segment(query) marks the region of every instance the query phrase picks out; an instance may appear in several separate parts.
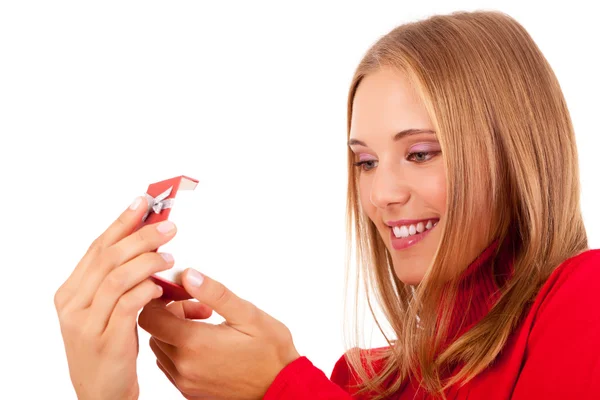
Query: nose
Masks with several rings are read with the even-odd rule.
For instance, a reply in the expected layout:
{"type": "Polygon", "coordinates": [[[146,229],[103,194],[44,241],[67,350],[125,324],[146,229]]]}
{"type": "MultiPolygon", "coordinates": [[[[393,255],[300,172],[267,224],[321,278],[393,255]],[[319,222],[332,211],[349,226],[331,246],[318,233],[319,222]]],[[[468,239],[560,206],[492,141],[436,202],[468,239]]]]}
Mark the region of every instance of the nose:
{"type": "Polygon", "coordinates": [[[381,209],[388,207],[394,204],[404,205],[409,201],[411,194],[410,187],[403,172],[398,168],[395,170],[389,167],[382,166],[381,163],[374,172],[374,175],[371,183],[370,200],[373,205],[381,209]]]}

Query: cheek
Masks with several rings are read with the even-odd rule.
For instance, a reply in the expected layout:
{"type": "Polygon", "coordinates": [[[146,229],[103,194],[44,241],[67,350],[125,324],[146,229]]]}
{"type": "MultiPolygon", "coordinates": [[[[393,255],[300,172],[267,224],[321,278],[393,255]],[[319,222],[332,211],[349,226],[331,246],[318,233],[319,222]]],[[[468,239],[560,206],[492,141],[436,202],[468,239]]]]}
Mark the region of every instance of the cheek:
{"type": "Polygon", "coordinates": [[[446,200],[447,195],[446,190],[446,180],[444,174],[441,174],[441,176],[437,176],[435,180],[434,186],[432,189],[432,196],[435,200],[434,205],[440,214],[441,215],[445,214],[446,200]]]}
{"type": "Polygon", "coordinates": [[[366,214],[372,219],[374,218],[375,208],[374,204],[370,201],[371,185],[371,179],[367,176],[361,176],[359,179],[359,187],[360,199],[361,205],[366,214]]]}
{"type": "Polygon", "coordinates": [[[443,165],[439,165],[424,173],[419,174],[417,181],[413,187],[415,191],[417,191],[420,198],[426,201],[427,205],[442,216],[445,214],[446,200],[446,180],[443,165]]]}

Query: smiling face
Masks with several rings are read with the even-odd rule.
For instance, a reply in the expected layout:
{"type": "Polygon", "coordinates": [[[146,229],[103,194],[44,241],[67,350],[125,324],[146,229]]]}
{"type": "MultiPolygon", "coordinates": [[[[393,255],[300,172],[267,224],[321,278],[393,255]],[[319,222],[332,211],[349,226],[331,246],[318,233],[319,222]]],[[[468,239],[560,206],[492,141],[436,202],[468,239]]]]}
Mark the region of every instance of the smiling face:
{"type": "Polygon", "coordinates": [[[364,77],[357,89],[353,102],[349,145],[355,155],[356,166],[359,177],[360,200],[363,209],[375,225],[392,257],[395,272],[398,278],[406,284],[416,285],[420,282],[432,261],[441,238],[442,229],[445,222],[446,190],[445,168],[440,146],[427,111],[405,75],[391,69],[381,69],[364,77]]]}

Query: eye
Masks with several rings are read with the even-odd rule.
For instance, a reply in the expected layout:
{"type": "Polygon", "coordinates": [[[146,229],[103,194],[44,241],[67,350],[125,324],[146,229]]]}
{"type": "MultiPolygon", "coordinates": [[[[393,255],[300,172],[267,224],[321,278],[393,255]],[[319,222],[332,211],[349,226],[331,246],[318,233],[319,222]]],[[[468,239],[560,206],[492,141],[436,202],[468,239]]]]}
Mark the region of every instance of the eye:
{"type": "Polygon", "coordinates": [[[365,161],[354,162],[353,165],[360,169],[362,171],[367,172],[371,170],[371,169],[375,167],[371,165],[371,168],[365,169],[364,165],[365,166],[368,166],[370,162],[371,163],[375,163],[378,161],[376,160],[363,160],[365,161]]]}
{"type": "Polygon", "coordinates": [[[438,152],[434,152],[420,151],[422,152],[417,152],[409,153],[407,157],[407,160],[414,161],[418,163],[421,163],[430,160],[438,152]]]}

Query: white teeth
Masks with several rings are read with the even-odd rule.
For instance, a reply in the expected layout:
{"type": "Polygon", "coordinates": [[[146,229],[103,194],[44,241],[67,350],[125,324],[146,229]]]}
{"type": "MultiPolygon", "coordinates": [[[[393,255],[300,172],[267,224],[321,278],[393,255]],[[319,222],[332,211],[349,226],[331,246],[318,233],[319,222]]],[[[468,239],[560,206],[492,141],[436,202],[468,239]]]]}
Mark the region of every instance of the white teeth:
{"type": "Polygon", "coordinates": [[[395,237],[400,238],[405,238],[409,236],[416,235],[414,234],[425,232],[423,231],[428,230],[437,225],[438,221],[433,222],[430,220],[425,224],[422,222],[420,222],[416,225],[412,224],[408,226],[393,226],[393,230],[395,237]]]}
{"type": "Polygon", "coordinates": [[[405,226],[401,226],[400,229],[400,237],[402,237],[404,238],[409,236],[408,228],[405,226]]]}
{"type": "Polygon", "coordinates": [[[409,236],[409,232],[406,226],[399,227],[401,226],[394,226],[393,229],[394,235],[398,238],[404,238],[409,236]]]}

